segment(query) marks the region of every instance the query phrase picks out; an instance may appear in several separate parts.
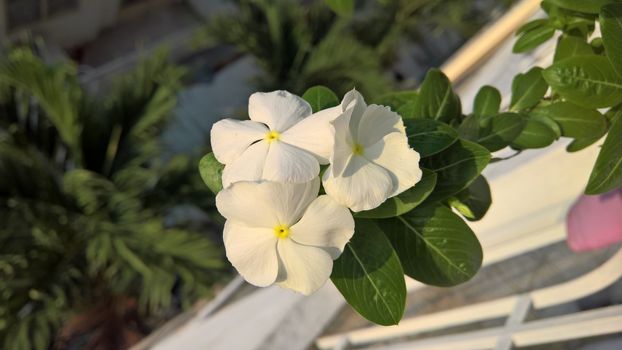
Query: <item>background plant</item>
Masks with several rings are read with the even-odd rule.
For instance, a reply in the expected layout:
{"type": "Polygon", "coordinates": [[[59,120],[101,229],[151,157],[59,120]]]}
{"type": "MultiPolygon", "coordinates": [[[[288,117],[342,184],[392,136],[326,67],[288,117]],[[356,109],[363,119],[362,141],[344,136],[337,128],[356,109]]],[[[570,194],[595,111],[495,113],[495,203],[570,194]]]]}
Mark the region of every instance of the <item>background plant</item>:
{"type": "Polygon", "coordinates": [[[221,272],[221,249],[209,240],[196,224],[176,220],[169,214],[178,205],[186,204],[210,210],[214,198],[201,189],[193,160],[184,157],[162,158],[158,140],[161,131],[175,104],[183,70],[168,63],[165,54],[161,53],[146,61],[99,96],[91,96],[78,83],[75,67],[69,63],[47,64],[25,47],[15,47],[0,59],[0,223],[0,347],[7,349],[47,349],[53,340],[61,348],[72,341],[93,349],[116,349],[126,347],[173,310],[187,306],[200,295],[205,295],[221,272]]]}
{"type": "MultiPolygon", "coordinates": [[[[570,0],[546,0],[541,5],[549,17],[527,23],[517,31],[518,37],[514,52],[526,52],[553,38],[556,32],[560,32],[552,65],[545,68],[535,67],[514,77],[509,110],[501,110],[501,93],[492,86],[483,86],[476,95],[472,113],[466,114],[447,77],[440,70],[430,69],[418,90],[393,92],[374,98],[372,102],[389,106],[403,117],[411,147],[420,153],[424,177],[412,188],[372,210],[355,214],[356,231],[341,257],[335,261],[331,278],[349,304],[363,316],[373,322],[383,325],[398,324],[404,312],[406,292],[404,274],[428,285],[447,287],[465,282],[476,274],[482,264],[482,249],[475,235],[463,219],[480,220],[491,205],[490,187],[480,172],[494,159],[490,153],[509,147],[517,151],[547,147],[561,137],[572,139],[567,151],[576,152],[606,137],[586,187],[586,194],[601,194],[622,187],[622,40],[622,3],[615,0],[603,0],[587,2],[570,0]],[[593,34],[598,22],[602,32],[601,38],[593,34]]],[[[339,101],[336,94],[326,87],[318,86],[308,89],[303,96],[316,111],[337,105],[339,101]]],[[[221,189],[220,178],[221,165],[209,153],[200,161],[200,170],[206,184],[215,192],[221,189]]],[[[351,11],[352,1],[325,1],[338,12],[351,11]]]]}
{"type": "MultiPolygon", "coordinates": [[[[254,57],[262,71],[254,82],[258,90],[267,91],[282,89],[299,94],[316,85],[323,85],[342,95],[354,87],[368,96],[376,96],[390,90],[396,83],[390,68],[397,58],[397,51],[404,41],[419,41],[444,30],[453,30],[466,39],[491,18],[489,8],[484,11],[474,10],[474,2],[427,0],[388,0],[380,2],[373,0],[361,1],[357,16],[353,16],[354,1],[326,1],[338,15],[333,14],[321,1],[263,0],[237,0],[232,2],[236,7],[236,11],[211,18],[197,37],[197,43],[204,45],[228,44],[233,46],[240,52],[254,57]]],[[[500,3],[495,1],[487,1],[500,9],[507,7],[514,0],[505,0],[500,3]]],[[[437,62],[442,62],[444,57],[436,57],[437,62]]]]}

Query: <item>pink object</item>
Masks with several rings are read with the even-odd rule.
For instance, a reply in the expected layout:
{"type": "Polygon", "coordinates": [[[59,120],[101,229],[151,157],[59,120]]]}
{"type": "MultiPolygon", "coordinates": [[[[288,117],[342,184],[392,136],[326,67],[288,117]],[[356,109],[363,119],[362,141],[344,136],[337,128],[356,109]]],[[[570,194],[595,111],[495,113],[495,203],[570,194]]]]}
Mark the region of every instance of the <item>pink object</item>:
{"type": "Polygon", "coordinates": [[[582,195],[570,210],[567,219],[567,243],[572,250],[576,252],[580,252],[602,248],[609,246],[622,241],[622,188],[602,195],[594,196],[588,196],[582,195]]]}

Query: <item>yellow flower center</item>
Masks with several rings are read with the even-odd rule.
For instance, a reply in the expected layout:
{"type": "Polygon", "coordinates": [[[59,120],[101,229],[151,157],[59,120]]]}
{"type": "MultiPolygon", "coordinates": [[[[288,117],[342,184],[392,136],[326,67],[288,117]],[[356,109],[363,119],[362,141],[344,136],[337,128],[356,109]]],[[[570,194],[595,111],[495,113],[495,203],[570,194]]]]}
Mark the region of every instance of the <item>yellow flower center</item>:
{"type": "Polygon", "coordinates": [[[280,133],[276,131],[270,131],[266,134],[265,141],[266,139],[269,143],[273,141],[278,141],[280,138],[280,133]]]}
{"type": "Polygon", "coordinates": [[[357,143],[352,146],[352,151],[354,155],[362,156],[364,153],[364,147],[360,144],[357,143]]]}
{"type": "Polygon", "coordinates": [[[274,227],[274,230],[275,236],[281,239],[287,238],[290,234],[290,232],[289,227],[288,227],[284,225],[278,225],[274,227]]]}

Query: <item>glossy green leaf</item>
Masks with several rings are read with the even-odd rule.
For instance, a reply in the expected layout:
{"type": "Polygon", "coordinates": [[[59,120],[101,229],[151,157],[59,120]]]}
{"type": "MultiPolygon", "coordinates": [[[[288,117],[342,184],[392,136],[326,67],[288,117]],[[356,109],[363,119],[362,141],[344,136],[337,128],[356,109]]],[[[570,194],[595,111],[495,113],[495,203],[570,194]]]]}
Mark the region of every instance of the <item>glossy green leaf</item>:
{"type": "Polygon", "coordinates": [[[590,41],[590,46],[595,54],[600,55],[604,53],[605,48],[601,37],[596,37],[590,41]]]}
{"type": "Polygon", "coordinates": [[[526,123],[521,133],[511,144],[512,148],[519,150],[543,148],[552,144],[558,137],[554,130],[546,124],[540,121],[529,118],[526,123]]]}
{"type": "Polygon", "coordinates": [[[322,86],[315,86],[310,88],[303,94],[302,98],[308,102],[311,106],[313,112],[317,112],[325,109],[339,105],[339,100],[333,91],[326,87],[322,86]]]}
{"type": "Polygon", "coordinates": [[[487,149],[475,143],[464,140],[459,140],[445,150],[431,157],[427,158],[423,161],[423,166],[437,173],[437,184],[435,189],[425,202],[432,202],[444,200],[464,189],[476,179],[491,159],[491,154],[487,149]]]}
{"type": "Polygon", "coordinates": [[[409,276],[426,284],[445,287],[457,285],[471,279],[477,272],[481,266],[483,256],[481,245],[470,228],[460,217],[444,205],[419,207],[401,216],[395,218],[379,220],[379,224],[381,228],[389,238],[399,257],[405,273],[409,276]]]}
{"type": "Polygon", "coordinates": [[[210,152],[203,157],[199,162],[199,170],[201,177],[209,189],[215,194],[217,194],[223,188],[222,183],[222,172],[224,168],[224,165],[218,162],[212,152],[210,152]]]}
{"type": "Polygon", "coordinates": [[[474,102],[473,113],[479,116],[492,116],[498,114],[500,107],[502,99],[500,92],[495,88],[491,86],[483,86],[478,92],[475,98],[474,102]]]}
{"type": "Polygon", "coordinates": [[[591,46],[585,40],[585,39],[574,36],[564,35],[559,38],[557,45],[554,57],[554,62],[556,62],[566,58],[575,56],[580,55],[589,55],[594,53],[591,46]]]}
{"type": "Polygon", "coordinates": [[[594,14],[598,14],[602,6],[606,4],[611,3],[617,2],[620,0],[546,0],[549,2],[560,7],[571,10],[586,13],[594,14]]]}
{"type": "Polygon", "coordinates": [[[530,51],[534,49],[542,44],[552,38],[555,32],[555,28],[553,26],[546,24],[548,25],[539,26],[523,32],[519,34],[519,36],[514,45],[512,49],[514,53],[522,53],[530,51]]]}
{"type": "Polygon", "coordinates": [[[517,36],[526,32],[549,25],[549,21],[550,22],[548,18],[542,18],[540,19],[536,19],[531,21],[524,24],[517,30],[516,29],[515,35],[517,36]]]}
{"type": "Polygon", "coordinates": [[[453,144],[457,139],[457,131],[445,123],[429,119],[413,119],[404,121],[410,146],[419,153],[422,158],[427,157],[442,151],[453,144]]]}
{"type": "Polygon", "coordinates": [[[576,56],[565,59],[555,63],[543,72],[543,76],[553,89],[563,97],[573,103],[589,108],[600,108],[609,107],[622,102],[622,77],[618,76],[607,58],[602,56],[590,55],[584,56],[576,56]]]}
{"type": "Polygon", "coordinates": [[[576,138],[565,148],[569,152],[576,152],[584,149],[590,146],[595,143],[599,140],[606,134],[606,129],[601,135],[590,137],[592,138],[576,138]]]}
{"type": "Polygon", "coordinates": [[[397,112],[404,120],[409,119],[414,119],[416,114],[415,109],[416,100],[414,100],[410,102],[406,104],[405,104],[398,109],[397,108],[397,112]]]}
{"type": "Polygon", "coordinates": [[[557,139],[562,136],[562,133],[561,128],[558,123],[557,123],[552,119],[546,115],[537,112],[540,111],[536,108],[530,112],[528,117],[531,119],[542,123],[549,127],[555,134],[557,139]]]}
{"type": "Polygon", "coordinates": [[[479,137],[480,128],[482,127],[484,117],[479,116],[474,114],[468,116],[462,120],[458,128],[458,134],[459,138],[470,141],[476,142],[479,137]]]}
{"type": "Polygon", "coordinates": [[[522,115],[508,112],[500,114],[489,119],[486,127],[480,129],[477,143],[485,147],[492,152],[502,149],[511,144],[514,139],[521,133],[525,124],[525,119],[522,115]]]}
{"type": "Polygon", "coordinates": [[[584,108],[569,102],[557,102],[552,104],[534,109],[531,114],[545,116],[555,121],[560,126],[563,136],[575,138],[600,138],[606,132],[607,126],[607,120],[598,110],[584,108]]]}
{"type": "Polygon", "coordinates": [[[356,219],[356,231],[352,239],[346,246],[342,255],[334,262],[331,280],[347,301],[357,312],[367,319],[377,324],[384,325],[395,325],[401,320],[405,307],[406,289],[403,270],[398,257],[387,237],[381,232],[374,220],[356,219]]]}
{"type": "Polygon", "coordinates": [[[612,124],[618,119],[622,118],[622,104],[621,104],[611,108],[605,115],[605,116],[608,120],[610,125],[612,124]]]}
{"type": "Polygon", "coordinates": [[[492,204],[492,199],[489,185],[486,179],[481,175],[464,190],[460,192],[455,196],[450,198],[448,203],[462,214],[466,219],[474,221],[479,220],[483,218],[492,204]]]}
{"type": "MultiPolygon", "coordinates": [[[[393,111],[397,111],[404,106],[410,103],[412,103],[417,99],[418,93],[415,91],[401,91],[399,92],[389,93],[380,96],[374,99],[373,103],[380,105],[389,106],[393,111]]],[[[407,116],[401,116],[405,118],[407,116]]]]}
{"type": "Polygon", "coordinates": [[[622,187],[622,118],[617,118],[611,127],[596,161],[595,165],[590,176],[586,191],[586,194],[592,195],[605,193],[620,187],[622,187]]]}
{"type": "Polygon", "coordinates": [[[622,3],[617,3],[604,6],[600,13],[600,20],[603,43],[607,52],[607,56],[612,64],[613,68],[617,71],[618,75],[622,77],[622,3]]]}
{"type": "Polygon", "coordinates": [[[337,14],[344,17],[348,17],[352,15],[354,11],[354,0],[324,0],[327,6],[333,10],[337,14]]]}
{"type": "Polygon", "coordinates": [[[415,208],[426,199],[433,190],[436,184],[436,174],[430,170],[422,169],[423,173],[420,181],[415,186],[396,196],[388,199],[378,207],[372,210],[355,213],[355,218],[367,218],[372,219],[385,218],[389,218],[401,215],[415,208]]]}
{"type": "Polygon", "coordinates": [[[512,110],[517,111],[527,109],[532,107],[539,103],[546,93],[548,89],[548,85],[542,75],[542,68],[538,67],[534,67],[524,74],[518,74],[514,79],[512,83],[512,97],[510,106],[512,110]]]}
{"type": "Polygon", "coordinates": [[[438,120],[448,123],[461,115],[461,104],[458,96],[454,93],[449,79],[438,69],[432,69],[428,71],[419,91],[419,96],[414,105],[414,118],[425,118],[438,120]]]}

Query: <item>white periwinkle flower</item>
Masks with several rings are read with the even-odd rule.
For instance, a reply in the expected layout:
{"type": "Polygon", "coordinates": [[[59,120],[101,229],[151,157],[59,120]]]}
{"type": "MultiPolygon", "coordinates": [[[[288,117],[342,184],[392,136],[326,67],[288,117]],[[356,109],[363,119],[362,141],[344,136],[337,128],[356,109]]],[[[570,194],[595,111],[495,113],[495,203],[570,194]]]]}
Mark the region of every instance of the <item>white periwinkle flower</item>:
{"type": "Polygon", "coordinates": [[[266,286],[276,283],[282,286],[308,295],[320,288],[327,280],[331,274],[333,262],[341,253],[354,232],[354,221],[348,209],[338,204],[331,197],[324,195],[317,197],[320,182],[317,178],[309,182],[302,183],[250,182],[237,182],[227,189],[222,190],[216,197],[216,204],[220,213],[227,219],[224,229],[224,240],[227,257],[232,264],[248,282],[257,286],[266,286]]]}
{"type": "Polygon", "coordinates": [[[225,166],[222,177],[223,186],[227,189],[233,182],[265,180],[279,182],[292,182],[297,183],[310,181],[319,174],[319,164],[327,164],[332,145],[332,131],[328,122],[337,116],[335,108],[317,113],[310,118],[312,111],[309,104],[301,98],[286,91],[276,91],[267,93],[255,93],[250,97],[248,109],[250,120],[224,119],[214,124],[211,131],[211,145],[216,159],[225,166]]]}
{"type": "Polygon", "coordinates": [[[342,204],[356,212],[376,208],[388,198],[395,196],[413,186],[421,179],[422,172],[419,167],[420,155],[409,146],[403,122],[399,115],[385,106],[373,105],[367,106],[361,95],[357,91],[353,90],[345,95],[341,105],[344,112],[331,122],[334,129],[334,146],[330,161],[331,165],[324,174],[323,183],[326,193],[342,204]]]}

